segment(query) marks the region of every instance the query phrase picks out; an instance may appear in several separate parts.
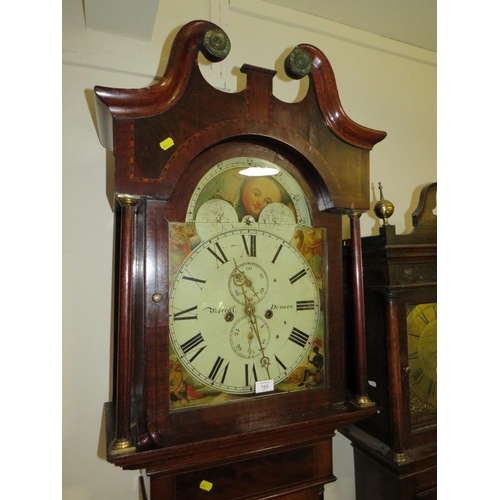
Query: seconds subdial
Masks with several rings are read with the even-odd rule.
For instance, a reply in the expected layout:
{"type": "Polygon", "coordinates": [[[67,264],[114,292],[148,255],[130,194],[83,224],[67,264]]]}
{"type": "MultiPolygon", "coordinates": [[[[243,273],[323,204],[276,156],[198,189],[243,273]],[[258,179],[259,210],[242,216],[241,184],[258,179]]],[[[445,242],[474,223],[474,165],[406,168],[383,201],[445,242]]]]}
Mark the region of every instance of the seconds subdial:
{"type": "Polygon", "coordinates": [[[261,348],[265,349],[269,343],[270,339],[270,330],[266,321],[258,316],[254,316],[260,337],[260,344],[258,338],[256,337],[254,329],[252,325],[252,318],[246,316],[239,319],[232,328],[230,334],[230,341],[233,351],[239,356],[243,358],[249,359],[262,356],[261,348]]]}
{"type": "Polygon", "coordinates": [[[230,276],[228,285],[231,296],[240,304],[246,305],[244,290],[247,298],[251,303],[255,304],[261,301],[263,297],[267,294],[269,287],[269,281],[267,273],[262,266],[253,262],[247,261],[235,266],[235,268],[230,276]]]}

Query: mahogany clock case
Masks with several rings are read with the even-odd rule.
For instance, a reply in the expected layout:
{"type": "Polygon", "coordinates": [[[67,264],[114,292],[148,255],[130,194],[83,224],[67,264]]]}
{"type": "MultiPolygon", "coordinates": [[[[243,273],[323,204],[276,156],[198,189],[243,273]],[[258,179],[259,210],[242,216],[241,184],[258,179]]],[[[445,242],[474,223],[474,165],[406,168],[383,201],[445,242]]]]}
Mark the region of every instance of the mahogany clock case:
{"type": "MultiPolygon", "coordinates": [[[[402,366],[400,391],[402,406],[400,427],[405,449],[415,448],[430,443],[435,443],[437,438],[437,408],[430,405],[418,412],[411,400],[410,381],[414,373],[404,369],[410,364],[408,358],[408,338],[406,332],[407,309],[408,305],[425,304],[433,304],[437,302],[437,291],[435,286],[393,294],[392,299],[396,309],[396,317],[397,327],[402,333],[399,345],[399,356],[402,366]]],[[[360,428],[369,429],[371,434],[389,445],[393,440],[392,421],[394,417],[389,410],[393,404],[390,394],[390,376],[387,365],[376,361],[375,356],[368,356],[367,369],[369,376],[369,396],[380,405],[380,411],[367,422],[359,423],[360,428]]],[[[380,310],[385,311],[385,299],[380,294],[367,290],[365,295],[366,301],[367,340],[367,348],[385,360],[392,355],[387,346],[387,339],[375,333],[380,327],[384,327],[386,318],[380,315],[380,310]]]]}
{"type": "MultiPolygon", "coordinates": [[[[362,381],[366,366],[363,350],[356,347],[347,357],[344,346],[344,302],[341,218],[347,213],[355,227],[359,227],[359,213],[369,207],[369,151],[387,134],[358,125],[347,117],[340,103],[331,65],[320,50],[308,44],[298,45],[286,60],[286,72],[293,78],[309,77],[309,89],[303,101],[287,104],[275,98],[271,90],[275,71],[248,65],[241,68],[247,79],[246,90],[233,94],[217,90],[205,81],[198,66],[198,52],[214,63],[226,58],[231,43],[220,27],[205,21],[194,21],[181,28],[174,41],[165,74],[158,84],[142,89],[95,88],[100,140],[115,155],[115,268],[114,396],[106,406],[108,460],[127,469],[145,468],[149,474],[167,473],[170,479],[177,474],[301,448],[316,455],[328,443],[335,430],[375,414],[376,406],[365,398],[364,382],[353,390],[360,397],[353,403],[347,390],[345,372],[349,365],[362,381]],[[190,200],[208,172],[232,158],[247,157],[273,162],[296,180],[309,205],[312,226],[325,229],[323,245],[325,342],[324,381],[314,388],[241,397],[227,403],[188,407],[173,411],[170,387],[172,369],[169,345],[169,270],[170,226],[189,220],[190,200]]],[[[355,327],[349,332],[358,347],[364,342],[362,329],[355,327]]],[[[355,258],[354,267],[361,265],[355,258]]]]}
{"type": "MultiPolygon", "coordinates": [[[[165,427],[160,432],[169,436],[164,445],[175,445],[223,437],[229,434],[265,428],[283,418],[291,424],[314,407],[317,412],[321,408],[328,409],[331,405],[345,400],[339,382],[330,383],[328,389],[295,393],[279,394],[234,401],[227,410],[219,406],[206,407],[177,412],[170,411],[169,372],[168,323],[167,301],[156,303],[145,299],[160,291],[168,289],[168,258],[169,222],[185,221],[188,206],[189,196],[175,196],[176,193],[192,193],[201,178],[211,166],[228,157],[221,156],[224,150],[227,155],[263,157],[263,150],[271,156],[271,151],[260,146],[240,144],[217,147],[202,155],[185,170],[178,182],[179,187],[173,193],[174,202],[166,203],[161,200],[145,200],[142,212],[138,214],[138,225],[147,228],[142,253],[137,252],[137,261],[147,263],[142,270],[138,265],[138,282],[145,287],[137,286],[136,301],[143,304],[145,321],[141,315],[135,327],[136,349],[146,348],[146,369],[143,379],[137,377],[132,410],[136,416],[141,415],[145,408],[148,420],[165,421],[165,427]],[[155,389],[148,392],[143,392],[143,387],[155,389]],[[147,325],[147,318],[152,318],[153,324],[147,325]]],[[[340,284],[342,274],[339,232],[340,216],[335,214],[322,215],[313,205],[313,218],[317,226],[329,228],[327,235],[328,257],[328,279],[340,284]]],[[[342,314],[333,301],[326,312],[330,326],[329,365],[326,371],[328,378],[333,381],[341,380],[344,361],[341,348],[334,332],[342,332],[342,314]]],[[[303,182],[301,172],[288,166],[295,178],[303,182]]],[[[141,357],[138,361],[135,372],[139,372],[143,365],[141,357]]],[[[276,150],[273,155],[276,162],[276,150]]]]}
{"type": "MultiPolygon", "coordinates": [[[[402,449],[408,449],[436,442],[437,420],[437,380],[434,375],[432,380],[422,380],[426,384],[424,389],[433,395],[432,404],[424,404],[420,398],[415,398],[411,389],[412,383],[420,374],[418,369],[412,371],[412,358],[415,354],[408,349],[413,334],[407,323],[409,311],[416,306],[427,304],[434,310],[433,325],[437,325],[437,217],[433,212],[436,207],[437,183],[432,183],[423,187],[420,194],[419,203],[412,216],[414,226],[411,233],[396,235],[394,226],[382,226],[378,237],[363,238],[366,305],[367,347],[373,354],[367,358],[369,380],[375,381],[368,390],[380,403],[381,411],[361,427],[371,429],[374,436],[389,444],[394,444],[396,435],[402,449]],[[386,364],[379,361],[385,358],[386,364]]],[[[432,371],[436,375],[437,351],[435,335],[432,350],[432,371]]],[[[419,323],[423,325],[429,320],[422,314],[423,320],[419,323]]]]}

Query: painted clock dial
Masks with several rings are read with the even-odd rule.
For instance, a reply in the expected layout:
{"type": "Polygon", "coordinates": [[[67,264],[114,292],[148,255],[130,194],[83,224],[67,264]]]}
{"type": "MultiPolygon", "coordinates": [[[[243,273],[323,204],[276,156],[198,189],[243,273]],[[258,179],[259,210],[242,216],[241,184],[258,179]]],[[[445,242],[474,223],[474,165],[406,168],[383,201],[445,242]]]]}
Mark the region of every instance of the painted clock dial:
{"type": "Polygon", "coordinates": [[[185,222],[210,222],[213,226],[213,233],[249,223],[257,223],[261,229],[279,233],[286,239],[290,239],[293,234],[293,226],[312,226],[312,221],[309,206],[301,188],[291,174],[275,163],[258,157],[234,157],[220,162],[213,166],[199,183],[190,200],[185,222]],[[292,227],[291,237],[287,232],[292,227]]]}
{"type": "Polygon", "coordinates": [[[413,404],[414,412],[425,410],[421,403],[435,409],[437,405],[437,303],[425,303],[414,305],[407,305],[407,311],[408,357],[410,389],[413,396],[417,398],[416,403],[413,404]]]}
{"type": "MultiPolygon", "coordinates": [[[[220,233],[197,245],[182,262],[171,282],[169,309],[170,343],[174,377],[183,371],[183,383],[171,399],[183,406],[190,404],[208,404],[228,400],[224,395],[246,395],[258,392],[258,382],[273,381],[272,386],[286,392],[323,385],[324,340],[323,294],[318,285],[318,277],[304,255],[290,242],[273,233],[256,228],[237,228],[220,233]]],[[[170,223],[170,230],[174,235],[192,224],[170,223]]],[[[323,228],[309,228],[317,237],[318,241],[323,240],[323,228]]]]}
{"type": "Polygon", "coordinates": [[[198,183],[189,202],[185,223],[169,223],[169,274],[170,288],[169,311],[171,409],[218,403],[262,392],[262,385],[270,381],[268,391],[288,392],[323,386],[325,356],[323,263],[326,229],[313,227],[307,198],[299,184],[289,172],[272,161],[252,156],[235,156],[213,165],[198,183]]]}

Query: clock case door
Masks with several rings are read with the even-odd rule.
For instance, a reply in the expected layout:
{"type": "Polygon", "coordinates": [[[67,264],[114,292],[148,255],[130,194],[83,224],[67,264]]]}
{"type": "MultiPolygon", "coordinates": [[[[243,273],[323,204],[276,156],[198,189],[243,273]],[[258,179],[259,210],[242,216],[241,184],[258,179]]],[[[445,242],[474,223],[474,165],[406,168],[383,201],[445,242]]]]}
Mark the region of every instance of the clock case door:
{"type": "Polygon", "coordinates": [[[303,101],[287,104],[272,96],[272,80],[276,71],[245,65],[240,70],[247,76],[246,90],[232,94],[216,90],[205,81],[198,66],[199,51],[214,64],[227,56],[231,42],[219,27],[205,21],[194,21],[185,25],[175,37],[165,74],[159,83],[143,89],[95,88],[100,141],[115,154],[114,200],[116,217],[115,270],[114,394],[111,402],[105,405],[109,460],[125,468],[146,468],[149,472],[162,471],[176,472],[255,454],[296,447],[332,436],[337,428],[370,416],[377,410],[373,405],[351,404],[345,386],[345,365],[353,363],[362,376],[365,360],[355,353],[356,362],[345,358],[344,346],[341,221],[343,215],[361,212],[369,208],[369,150],[387,134],[352,123],[341,107],[331,66],[318,48],[304,44],[297,46],[287,59],[286,71],[293,78],[309,77],[309,89],[303,101]],[[273,394],[222,405],[177,412],[169,411],[168,306],[168,223],[185,221],[189,198],[204,175],[218,162],[237,156],[249,156],[272,160],[293,175],[307,196],[315,226],[327,228],[327,285],[326,315],[328,356],[325,388],[288,394],[273,394]]]}
{"type": "MultiPolygon", "coordinates": [[[[408,450],[425,450],[435,453],[437,436],[437,410],[432,408],[416,413],[411,402],[408,344],[407,319],[407,305],[437,303],[437,218],[433,211],[436,206],[437,183],[430,183],[421,190],[419,204],[413,214],[413,232],[403,235],[397,235],[394,225],[385,225],[379,228],[379,236],[362,237],[364,286],[365,294],[368,395],[379,404],[379,412],[368,419],[341,431],[352,440],[364,439],[355,429],[359,429],[378,440],[373,442],[366,436],[366,442],[371,442],[372,447],[382,449],[396,461],[405,461],[408,450]]],[[[345,259],[350,260],[349,241],[345,241],[345,259]]],[[[347,304],[346,321],[353,316],[347,304]]],[[[345,278],[348,290],[350,278],[347,274],[345,278]]],[[[351,349],[347,340],[347,350],[351,349]]]]}
{"type": "Polygon", "coordinates": [[[428,444],[436,443],[437,421],[437,411],[433,408],[416,414],[413,408],[410,387],[410,377],[414,374],[409,371],[407,322],[406,315],[407,305],[413,305],[437,302],[437,290],[435,286],[423,287],[417,290],[380,292],[372,290],[367,286],[365,293],[366,300],[367,350],[378,355],[367,355],[367,369],[369,384],[368,395],[379,404],[379,412],[365,422],[360,422],[358,426],[392,448],[395,453],[403,453],[407,450],[428,444]],[[387,336],[379,335],[382,328],[391,329],[387,336]],[[383,364],[382,359],[388,361],[383,364]]]}

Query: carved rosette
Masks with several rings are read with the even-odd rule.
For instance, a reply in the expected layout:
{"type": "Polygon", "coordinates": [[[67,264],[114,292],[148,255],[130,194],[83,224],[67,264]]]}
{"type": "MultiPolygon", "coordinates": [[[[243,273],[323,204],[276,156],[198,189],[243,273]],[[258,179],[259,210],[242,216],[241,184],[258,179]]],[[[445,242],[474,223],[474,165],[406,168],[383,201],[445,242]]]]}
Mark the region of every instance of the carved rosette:
{"type": "Polygon", "coordinates": [[[296,47],[287,57],[285,60],[285,71],[288,76],[293,79],[299,79],[309,74],[312,68],[312,58],[310,54],[302,48],[296,47]]]}
{"type": "Polygon", "coordinates": [[[228,36],[221,28],[212,28],[207,30],[203,38],[203,43],[201,47],[201,51],[206,58],[212,62],[217,62],[223,60],[229,53],[231,48],[231,44],[228,36]]]}

